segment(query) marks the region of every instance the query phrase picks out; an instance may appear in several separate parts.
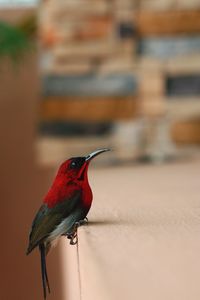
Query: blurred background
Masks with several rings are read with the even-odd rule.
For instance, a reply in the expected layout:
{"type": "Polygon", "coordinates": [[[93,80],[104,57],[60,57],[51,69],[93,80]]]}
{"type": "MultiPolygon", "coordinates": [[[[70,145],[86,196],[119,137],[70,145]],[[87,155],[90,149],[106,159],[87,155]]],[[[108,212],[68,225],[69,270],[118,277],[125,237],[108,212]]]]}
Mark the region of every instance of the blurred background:
{"type": "MultiPolygon", "coordinates": [[[[0,0],[0,129],[1,141],[0,154],[1,160],[0,164],[1,226],[2,230],[0,298],[5,300],[16,299],[41,299],[41,287],[37,252],[27,258],[25,254],[29,229],[32,218],[49,186],[58,164],[70,156],[81,155],[100,147],[111,147],[114,151],[108,155],[99,157],[97,164],[101,167],[124,164],[165,163],[197,159],[199,155],[200,135],[200,0],[44,0],[39,3],[33,0],[0,0]]],[[[62,299],[62,284],[59,248],[48,259],[54,292],[49,299],[62,299]]]]}

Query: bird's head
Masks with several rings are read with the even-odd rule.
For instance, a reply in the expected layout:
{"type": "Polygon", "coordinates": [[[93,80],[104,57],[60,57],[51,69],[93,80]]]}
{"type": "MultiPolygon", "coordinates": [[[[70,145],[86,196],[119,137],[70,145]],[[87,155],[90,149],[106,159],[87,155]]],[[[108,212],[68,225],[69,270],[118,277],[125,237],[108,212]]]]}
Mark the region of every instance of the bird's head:
{"type": "Polygon", "coordinates": [[[60,167],[53,183],[50,189],[44,199],[44,203],[47,203],[48,207],[52,207],[59,202],[73,194],[75,190],[75,185],[77,188],[90,186],[88,184],[88,179],[87,172],[89,164],[93,158],[100,154],[104,152],[109,151],[109,149],[101,149],[93,152],[86,156],[82,157],[74,157],[69,159],[62,163],[60,167]]]}
{"type": "Polygon", "coordinates": [[[67,160],[63,163],[61,165],[58,171],[58,176],[66,175],[67,177],[72,179],[72,180],[76,179],[77,180],[83,180],[86,178],[87,174],[88,167],[91,160],[95,157],[104,152],[109,151],[111,150],[109,149],[100,149],[91,153],[86,156],[80,157],[74,157],[67,160]]]}

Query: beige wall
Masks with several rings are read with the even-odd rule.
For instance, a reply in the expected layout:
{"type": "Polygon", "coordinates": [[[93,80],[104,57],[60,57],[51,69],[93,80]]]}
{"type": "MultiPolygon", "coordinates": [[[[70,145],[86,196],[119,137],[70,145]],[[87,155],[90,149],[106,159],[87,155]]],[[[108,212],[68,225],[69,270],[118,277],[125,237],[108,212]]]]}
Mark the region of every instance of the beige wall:
{"type": "MultiPolygon", "coordinates": [[[[0,150],[0,218],[1,222],[0,273],[0,299],[9,300],[13,299],[20,300],[37,300],[42,299],[42,294],[39,258],[38,251],[34,251],[29,257],[25,255],[29,230],[33,217],[41,202],[42,197],[48,188],[53,175],[54,170],[48,170],[36,165],[36,158],[34,150],[34,141],[36,133],[37,112],[38,100],[38,87],[37,58],[34,56],[26,60],[18,69],[14,69],[9,63],[0,63],[0,150]]],[[[52,289],[52,293],[49,299],[62,299],[61,294],[61,283],[60,261],[58,247],[50,253],[48,258],[49,274],[52,289]]]]}

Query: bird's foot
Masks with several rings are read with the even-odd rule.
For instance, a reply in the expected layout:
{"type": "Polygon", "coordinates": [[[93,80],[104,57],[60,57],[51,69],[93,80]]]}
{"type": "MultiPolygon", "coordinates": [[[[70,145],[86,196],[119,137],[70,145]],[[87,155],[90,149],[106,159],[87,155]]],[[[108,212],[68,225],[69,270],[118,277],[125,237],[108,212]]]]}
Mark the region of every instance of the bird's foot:
{"type": "Polygon", "coordinates": [[[85,219],[79,221],[74,224],[77,226],[77,228],[83,225],[88,225],[88,219],[86,216],[85,219]]]}
{"type": "Polygon", "coordinates": [[[70,245],[74,245],[77,244],[78,240],[77,231],[78,227],[82,226],[83,225],[88,224],[88,219],[87,217],[84,219],[79,221],[74,224],[74,229],[72,233],[67,233],[66,235],[69,240],[70,238],[70,245]]]}
{"type": "Polygon", "coordinates": [[[66,233],[64,234],[67,238],[68,239],[70,240],[70,244],[73,245],[77,244],[78,240],[77,233],[77,227],[73,232],[69,233],[66,233]]]}
{"type": "Polygon", "coordinates": [[[76,231],[68,237],[70,240],[70,245],[76,245],[78,241],[77,231],[76,231]]]}

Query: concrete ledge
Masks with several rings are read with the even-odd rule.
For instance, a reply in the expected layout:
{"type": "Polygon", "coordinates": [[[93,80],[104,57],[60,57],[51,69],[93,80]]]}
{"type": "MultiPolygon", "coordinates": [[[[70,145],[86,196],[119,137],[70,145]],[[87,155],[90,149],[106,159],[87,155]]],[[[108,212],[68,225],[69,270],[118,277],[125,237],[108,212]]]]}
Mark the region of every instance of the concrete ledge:
{"type": "Polygon", "coordinates": [[[199,284],[200,270],[199,252],[200,248],[200,218],[199,182],[200,170],[200,161],[193,161],[188,163],[152,166],[143,166],[90,170],[90,180],[94,193],[94,202],[89,216],[90,224],[79,229],[78,236],[79,240],[78,247],[70,247],[70,256],[67,242],[63,241],[63,251],[65,260],[66,299],[71,300],[119,300],[123,299],[130,300],[134,299],[147,300],[170,300],[174,299],[187,300],[198,300],[200,296],[200,288],[199,284]],[[68,271],[68,263],[73,271],[79,283],[79,298],[74,298],[73,286],[78,286],[76,281],[71,282],[71,276],[68,271]],[[71,283],[70,288],[67,283],[71,283]]]}

